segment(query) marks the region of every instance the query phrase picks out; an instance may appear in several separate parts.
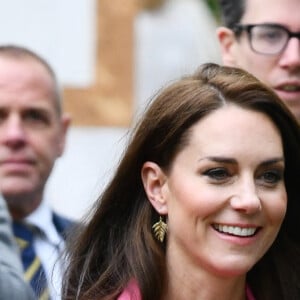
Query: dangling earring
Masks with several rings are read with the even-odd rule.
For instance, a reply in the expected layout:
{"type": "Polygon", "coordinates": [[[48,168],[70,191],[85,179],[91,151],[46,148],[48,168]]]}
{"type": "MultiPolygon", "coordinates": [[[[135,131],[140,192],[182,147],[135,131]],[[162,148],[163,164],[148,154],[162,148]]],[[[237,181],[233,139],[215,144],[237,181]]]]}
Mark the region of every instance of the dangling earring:
{"type": "Polygon", "coordinates": [[[154,232],[154,235],[158,241],[163,242],[168,229],[168,228],[167,224],[163,221],[161,215],[159,221],[155,223],[152,227],[154,232]]]}

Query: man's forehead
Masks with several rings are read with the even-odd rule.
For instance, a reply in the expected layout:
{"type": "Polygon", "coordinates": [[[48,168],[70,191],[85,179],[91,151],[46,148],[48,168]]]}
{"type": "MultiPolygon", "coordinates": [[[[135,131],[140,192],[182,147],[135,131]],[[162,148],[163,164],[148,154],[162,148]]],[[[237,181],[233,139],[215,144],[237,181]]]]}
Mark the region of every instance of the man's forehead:
{"type": "Polygon", "coordinates": [[[300,6],[300,0],[245,0],[245,9],[244,14],[242,17],[242,23],[278,23],[284,25],[288,27],[292,30],[300,30],[300,20],[299,16],[300,6]],[[298,29],[295,27],[299,27],[298,29]]]}
{"type": "Polygon", "coordinates": [[[55,103],[53,99],[44,97],[43,98],[21,99],[23,98],[7,99],[2,97],[0,92],[0,110],[4,110],[18,113],[22,113],[28,111],[42,111],[56,114],[56,110],[55,103]]]}
{"type": "Polygon", "coordinates": [[[15,61],[11,58],[4,58],[0,56],[0,106],[23,107],[52,107],[56,109],[57,104],[56,101],[55,88],[54,83],[50,75],[42,65],[33,61],[15,61]]]}
{"type": "Polygon", "coordinates": [[[35,61],[26,59],[21,59],[23,60],[17,59],[15,60],[11,57],[4,57],[0,55],[0,84],[3,88],[5,85],[17,88],[23,84],[31,85],[35,83],[43,84],[46,87],[51,86],[53,81],[50,75],[45,67],[39,63],[35,61]]]}

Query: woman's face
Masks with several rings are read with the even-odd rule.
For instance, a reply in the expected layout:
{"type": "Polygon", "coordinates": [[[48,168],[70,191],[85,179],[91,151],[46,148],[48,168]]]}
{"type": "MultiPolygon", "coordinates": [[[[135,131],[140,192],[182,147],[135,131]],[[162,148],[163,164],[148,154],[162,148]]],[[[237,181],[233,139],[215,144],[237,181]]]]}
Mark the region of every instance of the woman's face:
{"type": "Polygon", "coordinates": [[[279,230],[286,211],[287,198],[283,176],[284,170],[284,156],[281,138],[277,129],[267,116],[261,113],[243,109],[233,105],[229,105],[210,114],[201,120],[192,127],[189,143],[175,158],[170,171],[166,176],[162,171],[160,185],[156,183],[156,189],[150,196],[150,200],[159,213],[167,215],[168,230],[167,237],[167,252],[168,262],[177,268],[181,266],[187,274],[192,269],[200,269],[218,276],[229,276],[245,274],[264,254],[273,242],[279,230]]]}

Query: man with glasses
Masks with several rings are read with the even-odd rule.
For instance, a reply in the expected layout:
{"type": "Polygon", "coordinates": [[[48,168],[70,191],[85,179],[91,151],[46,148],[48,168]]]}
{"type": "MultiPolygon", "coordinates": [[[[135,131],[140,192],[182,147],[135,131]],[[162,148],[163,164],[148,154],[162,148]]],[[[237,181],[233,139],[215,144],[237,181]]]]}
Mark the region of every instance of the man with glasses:
{"type": "Polygon", "coordinates": [[[221,47],[222,60],[225,65],[241,67],[245,69],[257,77],[272,88],[287,105],[299,121],[300,119],[300,0],[219,0],[224,26],[218,28],[217,34],[221,47]]]}

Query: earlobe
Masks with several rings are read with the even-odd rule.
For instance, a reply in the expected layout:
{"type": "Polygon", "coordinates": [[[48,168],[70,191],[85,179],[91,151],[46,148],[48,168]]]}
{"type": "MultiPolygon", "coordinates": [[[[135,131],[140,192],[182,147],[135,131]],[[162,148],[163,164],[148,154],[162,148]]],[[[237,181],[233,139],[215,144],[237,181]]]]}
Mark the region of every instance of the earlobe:
{"type": "Polygon", "coordinates": [[[233,50],[235,42],[235,39],[234,32],[230,29],[226,27],[219,27],[217,30],[217,37],[219,41],[221,52],[222,60],[224,65],[229,66],[235,66],[235,58],[233,54],[233,50]]]}
{"type": "Polygon", "coordinates": [[[161,215],[167,214],[167,202],[165,197],[164,190],[167,178],[165,174],[161,168],[157,164],[153,162],[145,162],[142,168],[141,173],[142,180],[147,197],[150,202],[156,211],[161,215]]]}

